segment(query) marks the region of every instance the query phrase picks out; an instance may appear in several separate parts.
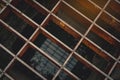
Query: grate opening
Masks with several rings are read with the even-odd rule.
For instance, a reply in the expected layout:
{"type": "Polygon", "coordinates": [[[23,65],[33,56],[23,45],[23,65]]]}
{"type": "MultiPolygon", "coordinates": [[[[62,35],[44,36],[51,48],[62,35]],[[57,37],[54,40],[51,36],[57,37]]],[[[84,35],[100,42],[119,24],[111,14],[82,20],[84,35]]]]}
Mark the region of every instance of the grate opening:
{"type": "Polygon", "coordinates": [[[28,24],[23,21],[25,20],[23,20],[17,16],[17,15],[12,12],[11,12],[5,17],[7,18],[3,19],[6,23],[16,30],[20,33],[27,38],[29,38],[35,30],[35,28],[34,28],[28,24]]]}
{"type": "Polygon", "coordinates": [[[58,10],[55,14],[60,18],[66,22],[70,25],[75,29],[81,33],[84,34],[89,27],[91,23],[86,19],[71,9],[71,8],[64,4],[61,4],[60,8],[58,10]]]}
{"type": "Polygon", "coordinates": [[[66,51],[58,45],[53,42],[48,38],[43,35],[44,34],[39,34],[35,41],[34,42],[39,48],[40,46],[40,50],[41,49],[45,52],[52,57],[57,61],[62,64],[64,63],[69,54],[68,51],[66,51]]]}
{"type": "Polygon", "coordinates": [[[29,4],[27,3],[27,1],[22,0],[18,1],[18,3],[16,4],[15,5],[17,9],[19,9],[22,12],[27,15],[27,16],[30,17],[31,19],[34,20],[36,23],[40,24],[45,19],[46,16],[46,14],[43,14],[41,9],[41,12],[40,11],[38,12],[38,10],[35,8],[33,6],[29,5],[30,4],[34,2],[29,1],[29,4]]]}
{"type": "Polygon", "coordinates": [[[68,3],[80,12],[92,20],[94,20],[98,14],[100,10],[89,2],[90,1],[80,0],[73,0],[75,1],[71,0],[64,0],[68,3]]]}
{"type": "Polygon", "coordinates": [[[58,69],[58,67],[56,66],[49,60],[41,54],[41,53],[36,50],[32,48],[28,48],[25,52],[23,56],[20,58],[32,67],[38,72],[42,75],[46,77],[47,79],[51,80],[57,71],[58,69]]]}
{"type": "Polygon", "coordinates": [[[48,9],[51,10],[52,10],[52,9],[59,0],[53,0],[55,1],[49,0],[35,0],[38,2],[48,9]]]}
{"type": "Polygon", "coordinates": [[[1,48],[0,49],[0,69],[4,70],[4,69],[9,63],[12,59],[12,56],[6,52],[6,51],[1,48]]]}
{"type": "Polygon", "coordinates": [[[42,80],[42,79],[32,72],[26,67],[21,63],[17,61],[15,61],[15,63],[11,66],[7,72],[10,76],[11,76],[16,80],[35,80],[33,79],[38,80],[42,80]]]}
{"type": "Polygon", "coordinates": [[[6,47],[8,49],[15,54],[17,53],[24,44],[25,42],[17,36],[4,28],[2,28],[2,30],[0,32],[0,43],[6,47]],[[4,35],[4,36],[3,37],[3,35],[4,35]]]}
{"type": "Polygon", "coordinates": [[[66,65],[66,68],[69,70],[81,79],[84,80],[101,80],[105,77],[91,70],[83,64],[76,59],[76,58],[72,56],[66,65]]]}
{"type": "Polygon", "coordinates": [[[56,37],[64,43],[72,48],[74,48],[77,43],[79,39],[78,39],[74,37],[70,34],[66,32],[66,31],[59,27],[60,26],[54,23],[55,22],[50,21],[46,27],[45,28],[45,29],[56,37]]]}

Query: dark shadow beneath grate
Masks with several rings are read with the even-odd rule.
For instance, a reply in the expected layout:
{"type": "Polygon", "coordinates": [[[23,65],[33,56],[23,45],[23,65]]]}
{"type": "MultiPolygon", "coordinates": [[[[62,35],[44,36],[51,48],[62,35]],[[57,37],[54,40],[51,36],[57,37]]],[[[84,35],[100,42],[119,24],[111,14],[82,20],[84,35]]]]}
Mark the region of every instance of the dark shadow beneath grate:
{"type": "Polygon", "coordinates": [[[74,48],[77,43],[77,42],[80,40],[73,37],[73,36],[65,31],[53,22],[51,20],[46,27],[45,28],[45,29],[56,37],[64,43],[68,45],[69,47],[74,48]]]}
{"type": "Polygon", "coordinates": [[[17,3],[16,8],[18,8],[18,9],[29,17],[37,23],[39,24],[43,21],[46,16],[47,15],[45,15],[41,12],[42,13],[39,12],[34,8],[30,5],[25,2],[24,0],[20,0],[18,4],[17,3]]]}
{"type": "Polygon", "coordinates": [[[0,69],[2,69],[3,70],[9,63],[12,59],[12,56],[6,52],[6,51],[1,48],[0,49],[0,69]]]}
{"type": "Polygon", "coordinates": [[[68,51],[66,51],[56,44],[42,34],[39,34],[35,41],[33,42],[44,51],[49,55],[60,63],[63,64],[67,58],[69,54],[68,51]]]}
{"type": "Polygon", "coordinates": [[[4,28],[2,28],[2,30],[0,32],[0,43],[6,47],[8,49],[15,54],[18,52],[25,42],[14,34],[10,32],[4,28]],[[4,35],[4,36],[3,37],[3,35],[4,35]]]}
{"type": "Polygon", "coordinates": [[[10,12],[5,19],[3,19],[6,23],[16,30],[20,33],[27,38],[29,38],[35,30],[35,28],[34,28],[28,24],[26,23],[16,15],[12,12],[10,12]]]}
{"type": "Polygon", "coordinates": [[[82,63],[76,59],[74,59],[76,58],[72,56],[68,62],[66,66],[67,69],[71,71],[71,72],[77,76],[82,80],[103,80],[104,76],[94,71],[93,71],[87,67],[82,63]]]}
{"type": "Polygon", "coordinates": [[[12,65],[10,69],[9,67],[9,71],[8,69],[7,73],[12,76],[15,80],[42,80],[42,79],[32,72],[26,67],[24,65],[17,61],[17,62],[14,63],[13,66],[12,65]]]}
{"type": "Polygon", "coordinates": [[[48,9],[51,10],[56,4],[59,0],[53,0],[55,1],[51,0],[35,0],[38,2],[48,9]]]}
{"type": "Polygon", "coordinates": [[[23,60],[37,71],[42,75],[48,79],[51,80],[57,71],[58,70],[57,66],[56,66],[49,60],[45,57],[39,52],[34,49],[31,48],[27,49],[27,50],[21,58],[23,59],[21,60],[23,60]]]}

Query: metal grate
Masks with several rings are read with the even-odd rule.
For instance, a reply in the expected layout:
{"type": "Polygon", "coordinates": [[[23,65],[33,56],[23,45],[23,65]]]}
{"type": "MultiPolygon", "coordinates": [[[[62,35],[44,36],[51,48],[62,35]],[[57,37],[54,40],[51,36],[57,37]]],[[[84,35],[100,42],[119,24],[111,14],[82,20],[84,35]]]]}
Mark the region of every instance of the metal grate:
{"type": "Polygon", "coordinates": [[[32,79],[39,80],[120,80],[120,49],[120,4],[119,0],[1,0],[0,3],[0,80],[34,80],[32,79]]]}

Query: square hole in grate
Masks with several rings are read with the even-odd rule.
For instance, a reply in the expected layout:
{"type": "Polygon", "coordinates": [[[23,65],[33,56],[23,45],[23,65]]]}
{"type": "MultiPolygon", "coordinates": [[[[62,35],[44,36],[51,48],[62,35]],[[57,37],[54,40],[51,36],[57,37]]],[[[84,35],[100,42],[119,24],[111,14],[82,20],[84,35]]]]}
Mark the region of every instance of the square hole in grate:
{"type": "Polygon", "coordinates": [[[96,5],[91,4],[89,1],[85,0],[73,0],[75,1],[71,0],[64,0],[68,3],[73,7],[86,16],[92,20],[94,20],[100,11],[101,10],[96,7],[94,6],[96,5]]]}
{"type": "Polygon", "coordinates": [[[53,58],[60,63],[63,64],[67,58],[69,54],[69,51],[65,50],[63,50],[65,49],[59,46],[59,45],[55,43],[51,40],[41,33],[41,35],[40,33],[36,39],[35,39],[34,43],[41,49],[53,58]]]}
{"type": "Polygon", "coordinates": [[[45,7],[50,10],[52,10],[55,5],[56,5],[59,0],[53,0],[55,1],[51,0],[36,0],[37,2],[41,4],[45,7]]]}
{"type": "Polygon", "coordinates": [[[103,56],[100,55],[103,55],[101,54],[102,52],[101,53],[100,52],[98,53],[98,52],[95,52],[96,50],[92,48],[91,50],[91,48],[92,46],[90,47],[88,44],[81,43],[80,45],[76,51],[79,54],[90,62],[97,67],[102,70],[102,71],[107,73],[108,70],[110,66],[110,63],[112,65],[113,64],[113,60],[108,60],[109,59],[103,58],[103,56]],[[93,49],[93,50],[92,50],[93,49]],[[94,51],[95,50],[95,51],[94,51]]]}
{"type": "Polygon", "coordinates": [[[50,79],[51,80],[57,71],[58,69],[59,68],[48,59],[44,56],[41,54],[43,53],[41,53],[36,50],[32,48],[28,48],[21,57],[21,59],[31,66],[33,68],[42,75],[48,79],[50,79]]]}
{"type": "Polygon", "coordinates": [[[45,29],[57,38],[61,41],[67,45],[71,48],[74,48],[77,43],[79,40],[79,38],[76,38],[72,35],[66,31],[58,25],[52,21],[49,21],[48,25],[45,26],[45,29]]]}
{"type": "MultiPolygon", "coordinates": [[[[102,13],[102,14],[99,18],[96,23],[101,27],[107,31],[114,36],[120,40],[120,29],[119,25],[120,27],[120,22],[119,22],[110,16],[105,13],[102,13]]],[[[114,12],[114,11],[113,10],[113,12],[114,12]]]]}
{"type": "Polygon", "coordinates": [[[32,1],[27,0],[29,1],[26,0],[25,1],[23,0],[18,0],[18,2],[17,0],[15,4],[14,1],[12,4],[18,9],[26,15],[37,23],[40,24],[45,18],[47,14],[47,12],[42,9],[40,9],[42,8],[38,6],[32,1]],[[35,5],[36,5],[36,6],[35,7],[35,5]]]}
{"type": "Polygon", "coordinates": [[[14,13],[11,11],[10,12],[7,16],[6,14],[6,16],[3,20],[9,25],[20,33],[27,38],[29,38],[35,30],[36,29],[25,22],[25,21],[20,18],[14,13]]]}
{"type": "Polygon", "coordinates": [[[119,53],[119,43],[117,45],[114,39],[113,44],[109,43],[109,40],[108,41],[104,39],[102,37],[97,34],[95,34],[93,31],[90,31],[87,36],[90,40],[93,41],[94,43],[97,44],[100,48],[106,51],[112,55],[116,57],[118,56],[119,53]],[[114,44],[115,43],[115,44],[114,44]],[[118,46],[117,46],[118,45],[118,46]]]}
{"type": "Polygon", "coordinates": [[[15,61],[12,65],[7,71],[7,73],[11,76],[16,80],[35,80],[33,79],[38,80],[43,80],[34,73],[26,67],[21,63],[17,61],[15,61]]]}
{"type": "Polygon", "coordinates": [[[6,28],[1,26],[0,29],[1,27],[0,36],[0,43],[6,47],[8,49],[15,54],[20,50],[23,45],[24,45],[25,41],[24,41],[20,38],[11,32],[6,29],[6,28]],[[4,36],[3,37],[3,35],[4,35],[4,36]]]}
{"type": "MultiPolygon", "coordinates": [[[[75,29],[79,32],[83,34],[84,34],[89,27],[91,23],[85,18],[84,17],[73,10],[65,4],[61,4],[59,8],[58,7],[58,11],[55,12],[56,15],[70,25],[71,25],[71,27],[75,29]]],[[[74,1],[73,0],[73,2],[74,2],[74,1]]]]}
{"type": "Polygon", "coordinates": [[[105,77],[104,76],[94,71],[93,71],[87,67],[73,56],[72,56],[66,65],[66,68],[69,70],[78,77],[83,80],[89,80],[87,79],[92,80],[101,80],[105,77]]]}
{"type": "Polygon", "coordinates": [[[1,48],[0,49],[0,69],[4,70],[4,69],[9,63],[12,59],[12,56],[4,50],[1,48]]]}

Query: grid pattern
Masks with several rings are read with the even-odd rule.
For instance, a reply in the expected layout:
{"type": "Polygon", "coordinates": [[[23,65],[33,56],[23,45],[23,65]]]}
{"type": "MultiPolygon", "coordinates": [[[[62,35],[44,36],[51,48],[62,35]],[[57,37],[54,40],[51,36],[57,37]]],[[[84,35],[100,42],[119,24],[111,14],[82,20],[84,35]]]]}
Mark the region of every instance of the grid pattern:
{"type": "Polygon", "coordinates": [[[0,79],[3,80],[120,80],[120,0],[1,0],[0,3],[0,79]]]}

